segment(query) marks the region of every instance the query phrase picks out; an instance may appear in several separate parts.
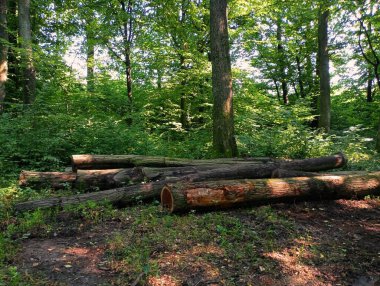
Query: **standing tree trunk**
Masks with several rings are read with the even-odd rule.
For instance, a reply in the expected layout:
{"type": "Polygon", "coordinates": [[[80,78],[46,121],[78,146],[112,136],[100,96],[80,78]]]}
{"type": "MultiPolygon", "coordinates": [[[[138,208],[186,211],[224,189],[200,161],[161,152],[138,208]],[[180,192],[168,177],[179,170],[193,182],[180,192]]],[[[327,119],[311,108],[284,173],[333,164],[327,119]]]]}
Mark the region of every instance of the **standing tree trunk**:
{"type": "Polygon", "coordinates": [[[5,88],[5,84],[7,80],[8,68],[8,59],[7,61],[8,53],[8,47],[7,16],[7,0],[0,0],[0,114],[3,110],[3,104],[6,94],[5,88]]]}
{"type": "Polygon", "coordinates": [[[86,51],[87,59],[86,57],[87,71],[87,91],[92,92],[94,91],[94,82],[95,76],[94,70],[95,58],[95,53],[94,38],[92,28],[89,20],[86,25],[86,51]]]}
{"type": "Polygon", "coordinates": [[[229,49],[229,44],[227,20],[227,0],[210,0],[210,26],[211,48],[212,72],[212,88],[214,101],[213,112],[213,147],[218,154],[227,157],[232,157],[238,154],[236,142],[234,135],[233,95],[232,86],[232,76],[229,49]]]}
{"type": "Polygon", "coordinates": [[[120,1],[121,6],[123,11],[126,15],[126,19],[123,24],[123,31],[124,53],[124,61],[126,77],[127,95],[130,102],[132,102],[132,78],[131,55],[131,49],[133,38],[133,29],[132,6],[132,0],[128,0],[128,2],[120,1]]]}
{"type": "Polygon", "coordinates": [[[380,119],[379,122],[378,127],[377,138],[376,145],[376,149],[380,154],[380,119]]]}
{"type": "Polygon", "coordinates": [[[299,56],[296,56],[297,69],[298,73],[298,81],[300,90],[300,94],[301,98],[305,98],[306,94],[305,93],[303,80],[302,71],[301,63],[300,58],[299,56]]]}
{"type": "Polygon", "coordinates": [[[30,10],[30,0],[18,0],[18,11],[19,33],[22,51],[21,52],[21,56],[22,60],[21,64],[23,68],[23,72],[24,76],[23,81],[24,104],[29,104],[33,103],[35,97],[36,81],[36,73],[35,68],[33,62],[32,39],[31,31],[30,10]]]}
{"type": "Polygon", "coordinates": [[[318,124],[318,128],[323,128],[326,132],[330,131],[331,120],[330,109],[331,111],[330,88],[329,58],[328,49],[328,24],[329,10],[321,4],[319,13],[318,32],[318,41],[319,75],[320,92],[319,103],[319,112],[320,116],[318,124]]]}
{"type": "Polygon", "coordinates": [[[286,70],[284,52],[284,48],[282,44],[282,28],[281,17],[280,15],[277,21],[277,41],[278,45],[277,48],[278,52],[279,72],[281,84],[282,92],[282,96],[284,104],[286,105],[289,103],[288,94],[288,88],[286,80],[286,70]]]}
{"type": "Polygon", "coordinates": [[[372,71],[370,66],[368,69],[367,87],[366,94],[366,98],[367,102],[373,102],[373,95],[372,91],[373,85],[372,71]]]}

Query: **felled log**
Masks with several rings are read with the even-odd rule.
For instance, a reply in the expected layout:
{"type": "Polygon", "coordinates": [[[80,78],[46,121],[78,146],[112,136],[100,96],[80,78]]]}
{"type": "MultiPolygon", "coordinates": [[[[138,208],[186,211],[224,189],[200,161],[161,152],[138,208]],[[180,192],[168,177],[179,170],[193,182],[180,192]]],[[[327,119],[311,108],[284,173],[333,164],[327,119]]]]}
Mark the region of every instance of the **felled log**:
{"type": "Polygon", "coordinates": [[[55,189],[60,189],[70,187],[73,185],[76,180],[77,175],[72,172],[41,172],[25,171],[21,171],[19,179],[19,185],[23,187],[42,188],[49,187],[55,189]]]}
{"type": "Polygon", "coordinates": [[[88,202],[90,201],[100,203],[105,201],[115,204],[120,204],[124,205],[152,199],[159,199],[161,190],[167,182],[173,182],[176,180],[167,180],[134,185],[124,187],[101,191],[70,196],[50,198],[46,199],[22,202],[15,205],[14,209],[17,211],[27,211],[41,208],[62,207],[69,205],[75,205],[88,202]]]}
{"type": "Polygon", "coordinates": [[[219,168],[226,165],[203,165],[199,166],[178,167],[158,168],[150,168],[140,167],[121,169],[89,170],[77,170],[77,172],[44,172],[22,171],[19,178],[19,187],[29,187],[37,189],[45,188],[58,189],[62,189],[69,188],[89,191],[102,190],[121,187],[126,185],[152,181],[163,180],[174,177],[182,177],[202,171],[219,168]]]}
{"type": "Polygon", "coordinates": [[[131,168],[129,169],[118,169],[96,170],[80,170],[76,173],[72,172],[42,172],[22,171],[19,180],[20,187],[43,188],[61,189],[70,188],[82,190],[101,190],[119,187],[134,183],[141,183],[144,179],[144,175],[141,168],[131,168]]]}
{"type": "Polygon", "coordinates": [[[270,158],[228,158],[204,160],[196,160],[164,157],[135,155],[73,155],[71,158],[73,172],[79,169],[105,169],[128,168],[139,166],[152,167],[179,167],[190,166],[209,165],[224,164],[247,163],[251,164],[256,162],[261,163],[265,163],[273,160],[270,158]]]}
{"type": "Polygon", "coordinates": [[[20,186],[27,186],[36,188],[43,187],[50,187],[56,189],[68,187],[84,190],[102,190],[120,187],[135,183],[139,183],[143,181],[148,181],[165,180],[169,178],[181,178],[192,181],[201,180],[220,179],[259,178],[282,177],[307,176],[314,176],[306,172],[315,171],[322,171],[344,166],[346,160],[342,153],[338,155],[323,157],[300,160],[284,161],[273,161],[266,163],[262,163],[247,161],[231,164],[220,163],[216,164],[201,164],[197,166],[157,168],[139,167],[124,169],[88,170],[78,170],[75,178],[75,173],[43,172],[33,172],[23,171],[20,176],[20,186]]]}
{"type": "Polygon", "coordinates": [[[368,172],[362,171],[336,171],[328,173],[324,173],[324,172],[320,173],[312,172],[307,172],[295,170],[281,169],[275,169],[272,173],[271,179],[272,178],[281,178],[302,177],[309,177],[324,176],[345,175],[364,175],[368,172]]]}
{"type": "MultiPolygon", "coordinates": [[[[266,164],[252,165],[238,164],[240,165],[200,171],[183,176],[165,176],[161,179],[152,182],[123,187],[94,193],[34,201],[19,203],[14,207],[18,210],[32,210],[38,208],[61,206],[72,204],[77,204],[91,200],[99,202],[106,200],[113,203],[129,204],[138,201],[155,198],[159,199],[162,188],[167,184],[175,183],[184,184],[188,182],[197,182],[210,180],[227,179],[258,178],[263,178],[270,177],[273,171],[283,165],[286,169],[297,168],[303,168],[312,171],[324,169],[330,169],[336,167],[340,167],[344,165],[346,161],[342,154],[331,156],[311,159],[297,160],[287,162],[266,164]]],[[[158,173],[152,172],[155,177],[158,173]]]]}
{"type": "Polygon", "coordinates": [[[360,198],[368,195],[372,195],[380,194],[380,172],[363,175],[344,175],[309,177],[300,177],[281,179],[232,180],[182,184],[169,184],[164,187],[161,193],[161,204],[164,209],[170,212],[180,212],[193,209],[216,207],[225,208],[245,203],[260,202],[265,202],[273,200],[300,199],[310,198],[316,199],[360,198]]]}

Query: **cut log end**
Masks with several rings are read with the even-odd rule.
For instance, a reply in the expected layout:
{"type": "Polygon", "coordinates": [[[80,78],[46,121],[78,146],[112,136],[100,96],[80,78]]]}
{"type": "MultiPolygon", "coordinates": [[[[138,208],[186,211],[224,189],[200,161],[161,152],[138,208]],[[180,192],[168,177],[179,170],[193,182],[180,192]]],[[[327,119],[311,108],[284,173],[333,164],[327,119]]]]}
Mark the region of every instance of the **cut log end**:
{"type": "Polygon", "coordinates": [[[168,212],[172,213],[174,209],[174,199],[172,194],[170,190],[170,187],[166,186],[162,189],[161,194],[161,205],[163,210],[168,212]]]}

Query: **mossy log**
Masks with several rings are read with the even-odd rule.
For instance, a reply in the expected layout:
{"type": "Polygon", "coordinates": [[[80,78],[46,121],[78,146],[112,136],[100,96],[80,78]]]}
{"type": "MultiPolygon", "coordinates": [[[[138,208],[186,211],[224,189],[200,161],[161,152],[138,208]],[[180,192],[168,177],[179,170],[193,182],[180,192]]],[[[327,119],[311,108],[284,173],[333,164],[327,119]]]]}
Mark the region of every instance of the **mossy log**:
{"type": "Polygon", "coordinates": [[[169,184],[164,187],[161,193],[161,204],[164,209],[170,212],[181,212],[193,209],[216,207],[225,208],[241,204],[245,204],[255,202],[267,202],[273,200],[304,199],[308,198],[317,199],[361,198],[367,195],[375,195],[380,194],[380,172],[363,175],[338,175],[311,177],[300,177],[281,179],[234,180],[193,183],[183,184],[179,183],[169,184]]]}
{"type": "Polygon", "coordinates": [[[259,163],[264,163],[274,161],[270,158],[225,158],[205,160],[196,160],[153,156],[131,155],[73,155],[71,158],[73,172],[79,169],[105,169],[128,168],[139,166],[152,167],[177,167],[194,166],[205,165],[228,164],[245,163],[252,164],[256,162],[259,163]]]}

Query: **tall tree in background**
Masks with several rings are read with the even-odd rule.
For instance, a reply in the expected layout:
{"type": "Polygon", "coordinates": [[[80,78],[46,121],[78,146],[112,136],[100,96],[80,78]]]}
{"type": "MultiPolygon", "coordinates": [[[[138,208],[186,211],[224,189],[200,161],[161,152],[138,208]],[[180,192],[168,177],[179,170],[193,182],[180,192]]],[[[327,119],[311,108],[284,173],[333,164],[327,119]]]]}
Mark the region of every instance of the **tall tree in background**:
{"type": "Polygon", "coordinates": [[[92,91],[94,91],[95,68],[95,54],[94,33],[92,25],[91,26],[92,20],[87,20],[89,21],[86,21],[85,33],[86,41],[86,54],[87,76],[87,90],[91,92],[92,91]]]}
{"type": "Polygon", "coordinates": [[[21,63],[23,71],[23,84],[24,104],[31,104],[34,100],[36,85],[36,73],[33,61],[32,38],[31,30],[30,11],[30,0],[18,0],[18,14],[19,32],[21,47],[22,48],[21,55],[22,61],[21,63]]]}
{"type": "Polygon", "coordinates": [[[378,129],[377,136],[376,145],[376,149],[380,154],[380,121],[379,119],[378,129]]]}
{"type": "Polygon", "coordinates": [[[330,131],[331,120],[331,116],[330,114],[331,110],[330,87],[329,57],[328,44],[328,26],[329,10],[326,5],[321,4],[320,7],[318,25],[318,58],[319,70],[318,68],[319,76],[320,91],[319,102],[319,116],[318,127],[323,128],[326,132],[330,131]]]}
{"type": "Polygon", "coordinates": [[[277,20],[277,29],[276,33],[277,45],[278,57],[279,71],[278,71],[281,84],[282,96],[282,97],[284,104],[288,104],[289,103],[288,94],[288,86],[286,80],[286,71],[285,56],[283,42],[282,37],[283,37],[282,16],[283,15],[279,14],[277,20]]]}
{"type": "Polygon", "coordinates": [[[232,85],[231,60],[230,61],[228,32],[227,19],[227,0],[210,0],[210,25],[211,47],[212,75],[213,109],[213,147],[217,153],[226,157],[236,156],[238,152],[234,134],[233,96],[232,85]]]}
{"type": "Polygon", "coordinates": [[[7,20],[7,0],[0,0],[0,114],[3,110],[3,104],[6,94],[5,87],[5,83],[7,79],[8,67],[8,43],[7,20]]]}

